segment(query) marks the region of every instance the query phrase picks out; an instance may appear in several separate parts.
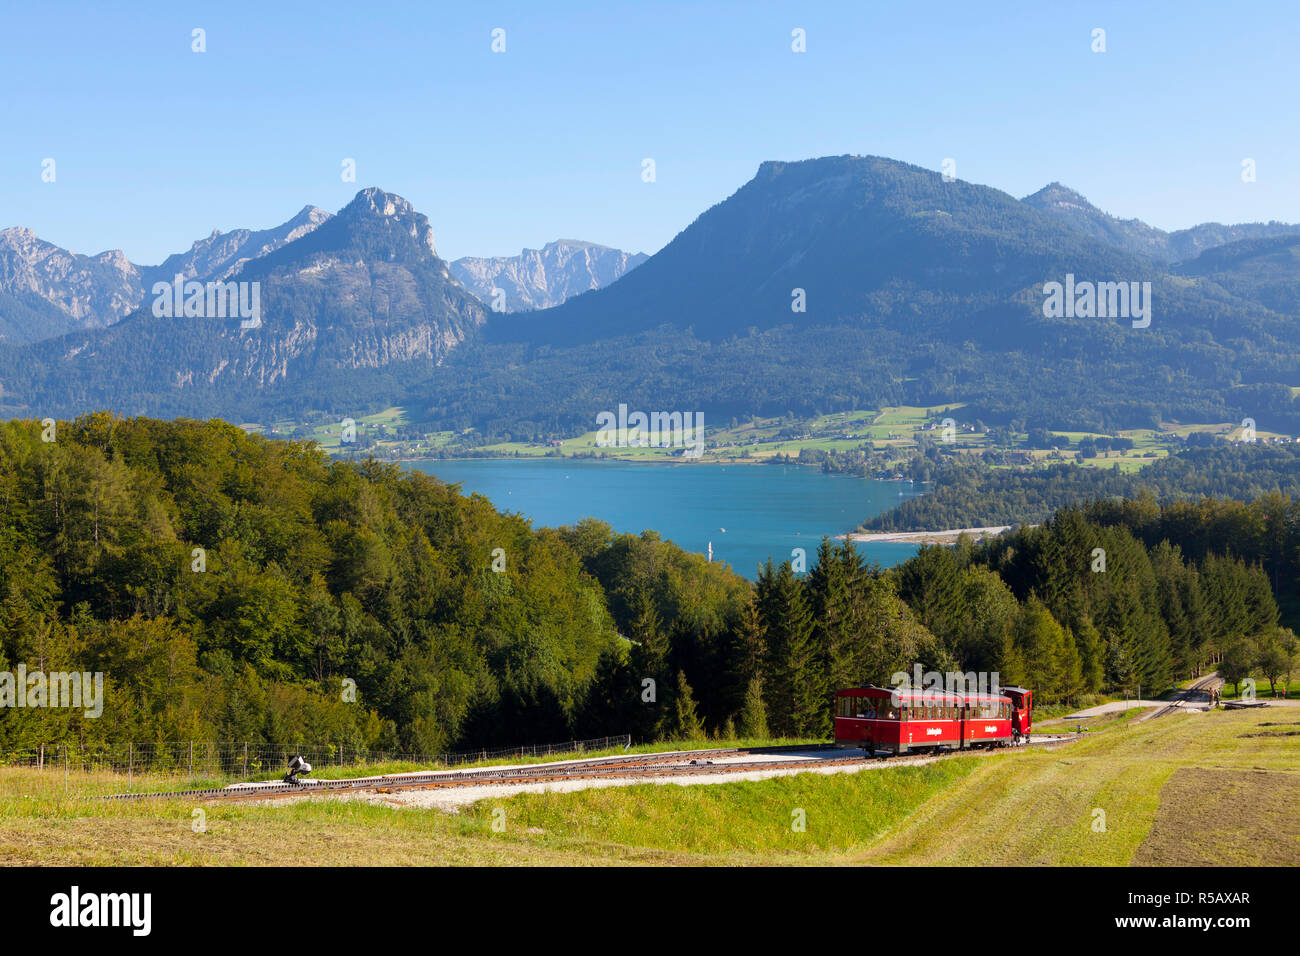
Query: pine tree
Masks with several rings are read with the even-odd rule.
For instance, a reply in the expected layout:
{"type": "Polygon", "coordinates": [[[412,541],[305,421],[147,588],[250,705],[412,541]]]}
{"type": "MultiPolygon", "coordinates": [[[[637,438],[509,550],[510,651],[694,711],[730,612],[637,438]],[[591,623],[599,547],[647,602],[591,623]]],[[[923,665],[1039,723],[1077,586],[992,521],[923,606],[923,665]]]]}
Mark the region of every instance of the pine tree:
{"type": "Polygon", "coordinates": [[[734,719],[729,715],[724,721],[718,733],[717,739],[724,741],[732,741],[738,738],[734,719]]]}
{"type": "Polygon", "coordinates": [[[643,739],[660,736],[671,718],[664,709],[664,699],[670,679],[668,665],[669,643],[647,591],[643,589],[634,598],[635,615],[630,627],[630,638],[634,643],[629,656],[633,682],[637,688],[644,688],[646,679],[653,681],[654,700],[646,701],[642,690],[633,733],[643,739]]]}
{"type": "Polygon", "coordinates": [[[689,741],[703,739],[704,729],[698,716],[691,688],[686,679],[684,671],[678,669],[672,703],[672,716],[665,736],[678,740],[689,741]]]}
{"type": "Polygon", "coordinates": [[[609,649],[601,654],[578,716],[577,724],[583,736],[594,736],[637,732],[639,728],[640,709],[645,706],[639,700],[639,682],[635,680],[622,653],[614,649],[609,649]]]}
{"type": "Polygon", "coordinates": [[[1040,700],[1051,703],[1061,700],[1067,691],[1071,664],[1077,664],[1077,653],[1072,658],[1073,640],[1067,650],[1066,633],[1043,603],[1032,596],[1023,609],[1014,629],[1015,643],[1027,672],[1033,676],[1040,700]]]}
{"type": "Polygon", "coordinates": [[[764,624],[760,614],[758,601],[755,593],[751,592],[748,601],[730,630],[727,659],[728,681],[731,699],[734,703],[734,709],[740,707],[750,683],[756,677],[762,676],[768,655],[764,624]]]}
{"type": "Polygon", "coordinates": [[[759,602],[769,616],[765,621],[769,644],[769,681],[765,681],[769,718],[773,731],[782,736],[822,733],[823,726],[829,728],[829,709],[823,698],[826,694],[825,665],[816,645],[812,615],[807,603],[802,582],[796,578],[788,561],[783,563],[769,584],[770,593],[766,602],[759,602]]]}
{"type": "Polygon", "coordinates": [[[1074,634],[1080,662],[1082,693],[1098,693],[1104,685],[1105,677],[1105,657],[1101,638],[1090,618],[1085,617],[1074,634]]]}
{"type": "MultiPolygon", "coordinates": [[[[850,686],[858,669],[855,659],[856,630],[854,626],[851,589],[855,564],[843,558],[840,548],[833,548],[825,536],[819,548],[817,563],[809,574],[807,586],[815,627],[815,640],[828,686],[834,688],[850,686]]],[[[855,556],[857,550],[845,542],[855,556]]]]}
{"type": "Polygon", "coordinates": [[[1056,670],[1061,682],[1059,693],[1061,700],[1070,701],[1075,700],[1085,689],[1081,657],[1073,632],[1066,628],[1058,654],[1056,670]]]}
{"type": "Polygon", "coordinates": [[[746,693],[740,717],[740,734],[747,739],[766,740],[769,736],[767,713],[763,695],[763,683],[761,677],[755,676],[750,680],[746,693]]]}

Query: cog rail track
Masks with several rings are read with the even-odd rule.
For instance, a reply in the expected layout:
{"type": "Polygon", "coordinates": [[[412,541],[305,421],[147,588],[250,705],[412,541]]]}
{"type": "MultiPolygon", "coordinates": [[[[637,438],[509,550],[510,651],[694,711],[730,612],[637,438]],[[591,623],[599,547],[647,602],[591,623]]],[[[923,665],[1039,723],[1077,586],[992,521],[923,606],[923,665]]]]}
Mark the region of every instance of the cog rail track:
{"type": "Polygon", "coordinates": [[[766,753],[815,750],[817,745],[787,747],[759,748],[752,751],[733,748],[644,754],[538,764],[523,767],[417,772],[351,778],[302,780],[297,783],[237,784],[220,788],[114,794],[103,799],[115,800],[185,797],[250,798],[383,788],[398,788],[465,785],[578,777],[593,771],[617,771],[657,764],[680,762],[718,756],[729,756],[745,753],[766,753]]]}
{"type": "Polygon", "coordinates": [[[1195,680],[1183,692],[1184,696],[1151,713],[1145,720],[1158,718],[1174,714],[1187,712],[1181,705],[1186,702],[1186,695],[1192,691],[1203,690],[1213,687],[1219,680],[1216,674],[1195,680]]]}
{"type": "MultiPolygon", "coordinates": [[[[522,784],[568,780],[702,775],[757,771],[820,768],[872,763],[896,758],[850,750],[844,757],[757,762],[741,761],[717,761],[713,758],[759,754],[778,755],[782,753],[836,750],[831,744],[816,745],[743,749],[737,748],[673,752],[560,762],[505,769],[421,772],[342,779],[303,781],[298,783],[248,784],[217,788],[118,794],[103,798],[121,801],[182,798],[229,801],[273,799],[283,797],[349,792],[390,792],[402,790],[447,788],[492,784],[522,784]]],[[[923,759],[928,762],[971,754],[968,750],[944,753],[903,755],[903,759],[923,759]]],[[[1074,740],[1080,735],[1070,734],[1041,739],[1030,743],[1053,744],[1074,740]]]]}

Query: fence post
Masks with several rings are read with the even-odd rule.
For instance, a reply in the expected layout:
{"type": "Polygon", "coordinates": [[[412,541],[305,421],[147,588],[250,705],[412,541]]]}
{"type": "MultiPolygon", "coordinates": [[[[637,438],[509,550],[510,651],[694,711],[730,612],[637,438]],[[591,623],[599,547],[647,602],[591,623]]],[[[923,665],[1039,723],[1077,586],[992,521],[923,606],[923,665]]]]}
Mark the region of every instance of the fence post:
{"type": "Polygon", "coordinates": [[[244,742],[243,755],[243,768],[241,776],[246,779],[247,775],[248,741],[244,742]]]}
{"type": "Polygon", "coordinates": [[[44,746],[43,741],[40,745],[38,763],[38,767],[43,773],[44,765],[44,746]]]}
{"type": "Polygon", "coordinates": [[[65,742],[63,745],[65,773],[65,798],[68,793],[68,763],[69,759],[68,746],[65,742]]]}
{"type": "Polygon", "coordinates": [[[131,789],[133,781],[133,743],[129,741],[128,746],[128,789],[131,789]]]}
{"type": "Polygon", "coordinates": [[[192,784],[193,781],[193,740],[189,741],[188,754],[188,771],[190,778],[192,784]]]}

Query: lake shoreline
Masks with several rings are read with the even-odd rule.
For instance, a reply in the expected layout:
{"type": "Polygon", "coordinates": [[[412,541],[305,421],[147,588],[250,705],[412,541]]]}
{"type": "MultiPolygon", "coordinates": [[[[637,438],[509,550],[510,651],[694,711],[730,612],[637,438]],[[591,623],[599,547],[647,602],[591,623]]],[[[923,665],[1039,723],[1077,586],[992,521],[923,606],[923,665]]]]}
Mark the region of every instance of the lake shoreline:
{"type": "MultiPolygon", "coordinates": [[[[590,462],[594,463],[670,465],[683,467],[692,465],[799,466],[806,468],[821,468],[820,463],[795,460],[775,461],[770,458],[747,458],[704,457],[697,459],[688,459],[660,457],[614,456],[597,457],[580,455],[467,455],[463,456],[422,456],[376,459],[400,464],[411,463],[430,463],[442,461],[467,462],[479,461],[560,462],[590,462]]],[[[823,472],[829,476],[858,478],[859,480],[923,486],[930,483],[904,478],[867,476],[840,471],[823,472]]],[[[355,456],[332,452],[328,453],[338,460],[349,460],[355,456]]]]}
{"type": "MultiPolygon", "coordinates": [[[[546,458],[478,458],[410,461],[399,467],[431,475],[460,488],[462,494],[480,493],[502,511],[520,514],[536,527],[570,527],[590,516],[608,525],[615,534],[640,534],[648,530],[686,550],[730,565],[738,574],[752,581],[769,558],[778,563],[816,549],[819,541],[878,516],[922,489],[902,483],[824,474],[820,469],[807,467],[733,468],[724,464],[700,463],[700,467],[663,467],[664,463],[546,458]]],[[[887,541],[856,545],[866,559],[887,568],[915,554],[916,544],[887,541]]]]}
{"type": "Polygon", "coordinates": [[[995,536],[1011,529],[1010,525],[952,529],[933,531],[877,532],[852,532],[835,536],[837,540],[849,540],[855,543],[905,543],[954,545],[962,535],[970,535],[976,540],[995,536]]]}

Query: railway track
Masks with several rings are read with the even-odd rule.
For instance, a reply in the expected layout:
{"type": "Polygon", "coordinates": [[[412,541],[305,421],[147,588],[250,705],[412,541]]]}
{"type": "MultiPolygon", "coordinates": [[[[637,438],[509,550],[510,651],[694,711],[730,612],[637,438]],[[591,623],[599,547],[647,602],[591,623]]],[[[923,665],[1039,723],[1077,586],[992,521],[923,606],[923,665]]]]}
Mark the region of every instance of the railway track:
{"type": "Polygon", "coordinates": [[[294,783],[260,783],[236,784],[221,788],[115,794],[105,799],[118,800],[181,797],[256,798],[355,790],[469,785],[508,782],[528,782],[633,770],[661,764],[686,762],[747,753],[778,753],[784,751],[809,751],[819,749],[817,745],[787,747],[759,748],[751,751],[736,748],[656,753],[542,763],[522,767],[414,772],[351,778],[304,780],[294,783]]]}
{"type": "Polygon", "coordinates": [[[1154,711],[1142,720],[1155,719],[1172,714],[1185,712],[1182,705],[1186,703],[1196,691],[1208,691],[1215,685],[1221,682],[1216,673],[1194,681],[1181,691],[1177,699],[1154,711]]]}
{"type": "MultiPolygon", "coordinates": [[[[149,799],[192,799],[230,801],[248,801],[307,795],[355,792],[385,793],[408,790],[618,778],[643,779],[667,776],[690,776],[776,770],[803,769],[856,765],[901,758],[869,755],[856,750],[842,752],[842,756],[759,761],[719,759],[732,757],[762,755],[779,757],[783,753],[809,753],[836,751],[832,744],[744,749],[734,748],[631,755],[516,767],[458,771],[432,771],[341,779],[301,781],[296,783],[237,784],[222,788],[116,794],[104,799],[126,801],[149,799]]],[[[933,761],[971,754],[971,750],[945,753],[905,755],[900,759],[933,761]]],[[[1068,742],[1079,734],[1047,736],[1030,743],[1045,744],[1068,742]]]]}

